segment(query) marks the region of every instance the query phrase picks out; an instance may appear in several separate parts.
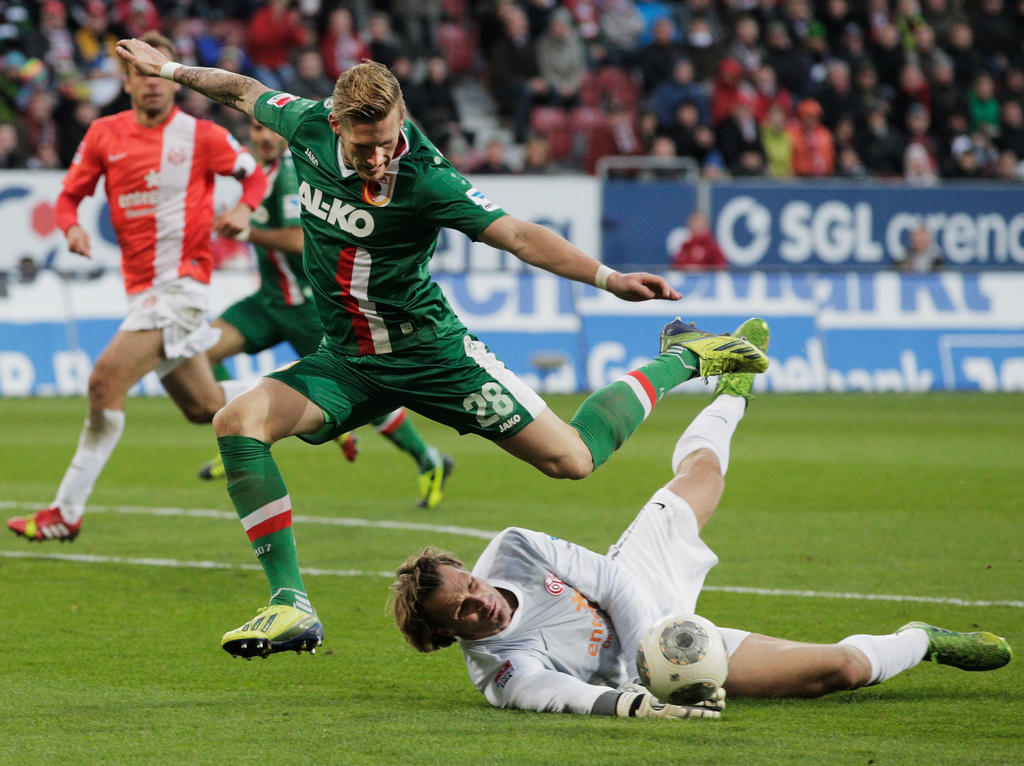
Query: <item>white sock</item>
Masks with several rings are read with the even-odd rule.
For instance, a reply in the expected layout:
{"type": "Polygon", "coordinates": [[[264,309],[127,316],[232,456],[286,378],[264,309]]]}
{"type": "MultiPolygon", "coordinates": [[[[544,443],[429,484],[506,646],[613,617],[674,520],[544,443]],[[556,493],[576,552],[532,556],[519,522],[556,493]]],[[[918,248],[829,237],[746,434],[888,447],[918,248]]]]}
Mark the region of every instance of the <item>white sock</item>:
{"type": "Polygon", "coordinates": [[[672,466],[673,473],[687,455],[698,449],[705,448],[711,449],[718,457],[723,477],[728,469],[731,439],[739,422],[744,415],[746,403],[745,398],[724,394],[717,397],[694,418],[677,442],[672,457],[672,466]]]}
{"type": "Polygon", "coordinates": [[[246,391],[250,389],[250,384],[235,380],[226,380],[217,382],[224,392],[226,405],[228,403],[238,396],[246,391]]]}
{"type": "Polygon", "coordinates": [[[856,634],[843,639],[838,644],[852,646],[864,653],[870,663],[871,675],[868,685],[874,685],[885,681],[921,662],[927,652],[929,641],[927,633],[921,629],[914,628],[898,633],[883,635],[856,634]]]}
{"type": "Polygon", "coordinates": [[[75,454],[59,486],[54,503],[60,510],[65,522],[75,524],[84,516],[86,503],[93,489],[94,484],[117,444],[124,430],[125,414],[122,410],[103,410],[96,425],[92,426],[92,417],[87,417],[75,454]]]}

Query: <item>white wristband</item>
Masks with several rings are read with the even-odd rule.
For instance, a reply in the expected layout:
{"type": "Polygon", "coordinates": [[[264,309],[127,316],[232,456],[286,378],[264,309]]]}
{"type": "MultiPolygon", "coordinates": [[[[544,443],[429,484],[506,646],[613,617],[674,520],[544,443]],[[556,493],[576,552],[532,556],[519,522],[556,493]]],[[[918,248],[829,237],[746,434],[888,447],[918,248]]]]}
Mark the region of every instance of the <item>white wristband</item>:
{"type": "Polygon", "coordinates": [[[174,81],[174,72],[183,66],[179,63],[169,61],[162,65],[159,75],[161,78],[174,81]]]}
{"type": "Polygon", "coordinates": [[[610,276],[619,273],[602,263],[595,274],[594,281],[595,286],[603,290],[607,290],[607,281],[610,276]]]}

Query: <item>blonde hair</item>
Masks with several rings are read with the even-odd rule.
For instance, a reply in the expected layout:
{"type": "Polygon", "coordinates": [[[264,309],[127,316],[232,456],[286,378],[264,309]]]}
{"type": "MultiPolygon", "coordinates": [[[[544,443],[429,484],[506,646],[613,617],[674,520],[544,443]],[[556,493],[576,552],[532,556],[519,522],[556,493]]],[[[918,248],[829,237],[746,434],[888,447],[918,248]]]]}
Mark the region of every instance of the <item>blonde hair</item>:
{"type": "Polygon", "coordinates": [[[365,61],[342,73],[338,78],[334,86],[332,115],[340,125],[349,125],[353,123],[374,123],[386,119],[397,105],[403,112],[405,107],[400,84],[392,72],[385,65],[372,61],[365,61]]]}
{"type": "Polygon", "coordinates": [[[444,583],[438,567],[447,566],[462,569],[464,564],[452,554],[429,546],[419,553],[409,557],[397,572],[398,579],[390,586],[391,596],[391,611],[397,626],[409,643],[420,652],[429,652],[449,646],[455,641],[453,636],[439,634],[440,626],[426,611],[425,605],[444,583]]]}

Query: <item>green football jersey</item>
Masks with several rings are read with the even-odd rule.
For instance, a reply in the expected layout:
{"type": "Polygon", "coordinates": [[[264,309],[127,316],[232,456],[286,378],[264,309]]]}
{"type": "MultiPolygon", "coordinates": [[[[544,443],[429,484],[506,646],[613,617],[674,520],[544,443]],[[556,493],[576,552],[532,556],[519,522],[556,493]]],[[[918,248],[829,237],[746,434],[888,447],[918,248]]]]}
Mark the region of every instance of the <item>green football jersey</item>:
{"type": "Polygon", "coordinates": [[[332,99],[313,101],[274,91],[260,96],[255,107],[255,118],[289,140],[299,182],[302,226],[305,238],[304,262],[330,349],[349,355],[384,354],[410,347],[429,338],[463,334],[466,330],[429,274],[428,263],[434,252],[441,226],[458,230],[473,239],[505,212],[472,186],[410,121],[404,122],[398,150],[381,181],[368,185],[341,159],[340,142],[328,123],[332,99]]]}
{"type": "MultiPolygon", "coordinates": [[[[260,277],[259,297],[275,305],[293,306],[302,304],[312,299],[312,293],[302,265],[302,254],[256,245],[255,249],[260,277]]],[[[298,182],[291,154],[287,149],[280,159],[262,168],[268,177],[268,190],[261,204],[252,214],[251,225],[255,228],[275,229],[300,225],[300,208],[298,194],[298,182]]]]}

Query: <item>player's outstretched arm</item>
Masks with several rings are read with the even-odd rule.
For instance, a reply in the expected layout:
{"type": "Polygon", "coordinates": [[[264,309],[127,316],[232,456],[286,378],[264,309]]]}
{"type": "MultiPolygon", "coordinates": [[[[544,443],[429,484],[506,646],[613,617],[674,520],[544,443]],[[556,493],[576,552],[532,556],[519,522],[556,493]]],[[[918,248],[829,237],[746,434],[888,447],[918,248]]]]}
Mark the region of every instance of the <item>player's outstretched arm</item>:
{"type": "Polygon", "coordinates": [[[119,40],[116,47],[117,54],[145,76],[159,76],[176,81],[214,100],[252,116],[255,103],[259,96],[271,89],[252,78],[215,68],[185,66],[169,60],[166,56],[143,41],[133,38],[119,40]]]}
{"type": "Polygon", "coordinates": [[[508,251],[525,262],[563,277],[587,284],[593,284],[612,293],[621,299],[631,301],[642,301],[654,299],[678,300],[682,296],[660,276],[643,272],[623,274],[610,269],[584,253],[562,237],[543,226],[506,215],[488,225],[478,239],[490,246],[508,251]]]}

